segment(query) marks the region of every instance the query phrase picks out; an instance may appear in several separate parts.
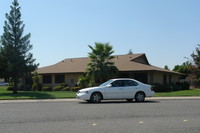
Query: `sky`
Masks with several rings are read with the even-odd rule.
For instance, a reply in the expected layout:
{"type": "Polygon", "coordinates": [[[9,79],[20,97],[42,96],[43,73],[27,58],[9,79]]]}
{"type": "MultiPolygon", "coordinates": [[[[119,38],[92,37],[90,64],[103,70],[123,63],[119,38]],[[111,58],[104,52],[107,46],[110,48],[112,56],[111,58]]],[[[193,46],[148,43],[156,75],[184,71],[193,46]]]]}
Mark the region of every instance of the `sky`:
{"type": "MultiPolygon", "coordinates": [[[[134,54],[141,53],[145,53],[151,65],[161,67],[163,68],[167,64],[171,70],[175,65],[179,65],[188,60],[184,57],[190,58],[190,56],[200,42],[200,1],[198,0],[18,0],[21,7],[22,19],[25,25],[25,29],[24,34],[31,33],[30,41],[34,48],[29,52],[33,53],[33,57],[36,59],[36,63],[39,63],[41,67],[52,65],[64,59],[68,58],[87,57],[89,52],[91,51],[88,45],[94,46],[95,42],[107,43],[108,41],[112,45],[115,52],[114,55],[118,55],[127,54],[131,48],[134,54]]],[[[2,35],[5,18],[5,14],[9,13],[11,4],[13,0],[0,0],[0,35],[2,35]]]]}

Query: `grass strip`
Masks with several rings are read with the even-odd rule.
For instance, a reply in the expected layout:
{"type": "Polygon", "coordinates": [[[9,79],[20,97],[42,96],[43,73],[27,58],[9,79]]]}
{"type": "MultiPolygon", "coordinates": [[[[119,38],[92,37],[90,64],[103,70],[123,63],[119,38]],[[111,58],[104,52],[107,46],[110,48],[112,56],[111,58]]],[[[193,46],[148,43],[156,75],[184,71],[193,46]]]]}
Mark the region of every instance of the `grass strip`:
{"type": "Polygon", "coordinates": [[[200,96],[200,89],[191,89],[189,90],[183,90],[179,91],[167,92],[156,92],[155,96],[158,97],[171,97],[186,96],[200,96]]]}
{"type": "Polygon", "coordinates": [[[75,98],[75,96],[76,92],[70,91],[58,91],[46,92],[42,91],[44,92],[36,91],[18,91],[18,93],[14,94],[13,95],[12,91],[7,91],[7,87],[0,87],[0,100],[6,100],[23,99],[51,99],[68,98],[75,98]]]}

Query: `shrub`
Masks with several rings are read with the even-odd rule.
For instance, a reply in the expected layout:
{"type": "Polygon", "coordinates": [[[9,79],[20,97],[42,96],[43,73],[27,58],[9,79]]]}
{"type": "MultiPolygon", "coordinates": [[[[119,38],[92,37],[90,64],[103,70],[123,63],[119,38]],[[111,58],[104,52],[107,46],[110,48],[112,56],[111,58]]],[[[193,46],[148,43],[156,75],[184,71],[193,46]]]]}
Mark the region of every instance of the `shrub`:
{"type": "Polygon", "coordinates": [[[175,84],[158,84],[160,83],[154,84],[152,85],[154,89],[155,92],[167,92],[174,91],[185,90],[189,90],[189,83],[182,83],[178,82],[175,84]]]}
{"type": "Polygon", "coordinates": [[[66,83],[61,83],[61,85],[64,89],[64,87],[68,87],[68,84],[66,83]]]}
{"type": "Polygon", "coordinates": [[[7,89],[7,91],[13,91],[14,86],[13,88],[13,86],[9,86],[7,89]]]}
{"type": "Polygon", "coordinates": [[[41,88],[43,89],[41,90],[46,91],[52,91],[52,87],[45,86],[41,88]]]}
{"type": "Polygon", "coordinates": [[[65,87],[60,90],[62,91],[70,91],[70,87],[65,87]]]}
{"type": "Polygon", "coordinates": [[[184,83],[177,83],[177,84],[180,88],[182,90],[189,90],[190,88],[190,84],[186,82],[182,82],[184,83]]]}
{"type": "Polygon", "coordinates": [[[53,87],[53,91],[60,91],[64,88],[61,86],[55,86],[57,87],[53,87]]]}
{"type": "Polygon", "coordinates": [[[76,91],[80,90],[80,87],[71,87],[70,90],[72,91],[76,91]]]}
{"type": "Polygon", "coordinates": [[[78,80],[78,86],[79,84],[80,88],[84,88],[88,87],[92,84],[92,80],[91,77],[86,76],[82,75],[81,75],[78,80]]]}
{"type": "Polygon", "coordinates": [[[172,91],[177,91],[181,90],[181,87],[177,84],[172,84],[172,91]]]}
{"type": "Polygon", "coordinates": [[[39,83],[37,84],[34,83],[32,86],[32,91],[42,91],[42,84],[39,83]]]}
{"type": "Polygon", "coordinates": [[[169,84],[161,84],[157,83],[152,85],[154,89],[155,92],[169,92],[173,90],[173,86],[169,84]]]}

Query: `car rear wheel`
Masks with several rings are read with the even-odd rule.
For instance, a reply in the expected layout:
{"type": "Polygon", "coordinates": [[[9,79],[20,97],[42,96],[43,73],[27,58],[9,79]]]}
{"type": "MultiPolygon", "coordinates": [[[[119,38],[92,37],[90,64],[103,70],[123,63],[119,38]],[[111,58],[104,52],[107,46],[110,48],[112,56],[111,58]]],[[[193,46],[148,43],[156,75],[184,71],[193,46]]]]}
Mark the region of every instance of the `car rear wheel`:
{"type": "Polygon", "coordinates": [[[92,101],[89,100],[85,100],[89,103],[92,101]]]}
{"type": "Polygon", "coordinates": [[[135,97],[135,101],[138,102],[143,102],[145,99],[145,94],[143,92],[139,92],[137,93],[136,93],[135,97]]]}
{"type": "Polygon", "coordinates": [[[91,96],[90,101],[94,103],[98,103],[101,102],[101,101],[103,98],[101,94],[102,93],[93,93],[91,96]]]}

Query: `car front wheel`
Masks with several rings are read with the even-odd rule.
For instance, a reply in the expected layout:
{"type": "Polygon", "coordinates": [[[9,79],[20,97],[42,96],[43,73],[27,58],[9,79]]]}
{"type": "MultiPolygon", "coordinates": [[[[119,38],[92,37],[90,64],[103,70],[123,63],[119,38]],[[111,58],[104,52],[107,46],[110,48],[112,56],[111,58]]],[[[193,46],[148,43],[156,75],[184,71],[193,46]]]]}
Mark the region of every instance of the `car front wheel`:
{"type": "Polygon", "coordinates": [[[143,92],[139,92],[137,93],[136,93],[135,97],[135,101],[138,102],[143,102],[145,99],[145,94],[143,92]]]}
{"type": "Polygon", "coordinates": [[[98,103],[101,102],[102,98],[102,95],[99,93],[93,93],[91,96],[90,101],[94,103],[98,103]]]}

